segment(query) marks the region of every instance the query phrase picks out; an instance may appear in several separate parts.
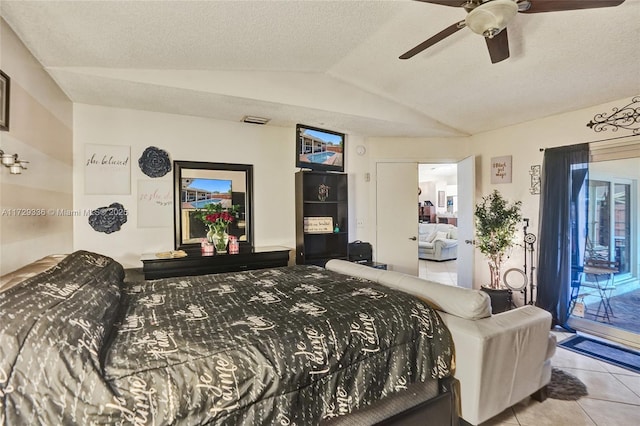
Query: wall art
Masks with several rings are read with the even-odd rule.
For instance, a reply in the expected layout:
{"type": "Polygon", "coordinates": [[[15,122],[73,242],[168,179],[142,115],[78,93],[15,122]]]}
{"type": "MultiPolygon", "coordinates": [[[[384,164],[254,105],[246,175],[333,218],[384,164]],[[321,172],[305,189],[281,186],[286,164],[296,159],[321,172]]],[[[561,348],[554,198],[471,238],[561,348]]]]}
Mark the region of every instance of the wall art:
{"type": "Polygon", "coordinates": [[[0,70],[0,130],[7,131],[9,130],[9,118],[10,96],[10,79],[5,73],[0,70]]]}
{"type": "Polygon", "coordinates": [[[90,215],[88,221],[91,227],[96,231],[108,234],[119,231],[123,224],[127,222],[127,211],[122,204],[115,202],[106,207],[100,207],[93,210],[90,215]]]}
{"type": "Polygon", "coordinates": [[[512,156],[503,156],[499,157],[495,157],[491,158],[491,184],[512,183],[512,156]]]}
{"type": "Polygon", "coordinates": [[[131,189],[130,146],[86,144],[85,149],[84,176],[85,174],[85,194],[131,194],[131,189]]]}
{"type": "Polygon", "coordinates": [[[171,227],[173,224],[173,181],[156,179],[152,180],[145,179],[143,180],[138,180],[137,191],[137,228],[162,227],[171,227]]]}
{"type": "Polygon", "coordinates": [[[532,165],[529,172],[531,179],[530,188],[529,190],[531,195],[536,195],[540,194],[540,187],[541,165],[532,165]]]}
{"type": "Polygon", "coordinates": [[[585,125],[596,132],[601,132],[607,130],[611,130],[616,133],[619,129],[629,130],[634,135],[640,135],[640,96],[636,96],[632,98],[630,103],[619,108],[613,108],[611,114],[607,115],[606,113],[596,114],[591,121],[585,125]]]}
{"type": "Polygon", "coordinates": [[[172,170],[172,164],[169,155],[166,151],[151,145],[145,149],[138,161],[139,169],[146,175],[153,178],[162,177],[172,170]]]}

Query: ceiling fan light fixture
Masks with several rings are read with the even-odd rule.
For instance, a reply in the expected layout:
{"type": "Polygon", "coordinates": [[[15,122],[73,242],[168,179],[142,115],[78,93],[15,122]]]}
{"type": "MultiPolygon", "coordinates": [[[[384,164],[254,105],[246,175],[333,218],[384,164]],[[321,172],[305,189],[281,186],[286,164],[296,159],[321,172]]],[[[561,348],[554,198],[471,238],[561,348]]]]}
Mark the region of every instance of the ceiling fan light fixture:
{"type": "Polygon", "coordinates": [[[470,11],[465,20],[466,26],[476,33],[491,38],[504,29],[510,21],[518,13],[518,6],[516,2],[512,0],[493,0],[482,4],[470,11]]]}

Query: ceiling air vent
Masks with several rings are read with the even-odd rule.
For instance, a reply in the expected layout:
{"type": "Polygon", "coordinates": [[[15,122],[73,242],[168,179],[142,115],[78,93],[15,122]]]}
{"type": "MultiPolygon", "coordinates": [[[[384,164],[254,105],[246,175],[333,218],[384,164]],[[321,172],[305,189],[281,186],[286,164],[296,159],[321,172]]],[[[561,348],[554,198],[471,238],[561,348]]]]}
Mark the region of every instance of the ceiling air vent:
{"type": "Polygon", "coordinates": [[[270,121],[270,119],[261,117],[251,116],[247,116],[243,117],[242,122],[246,123],[253,124],[263,125],[270,121]]]}

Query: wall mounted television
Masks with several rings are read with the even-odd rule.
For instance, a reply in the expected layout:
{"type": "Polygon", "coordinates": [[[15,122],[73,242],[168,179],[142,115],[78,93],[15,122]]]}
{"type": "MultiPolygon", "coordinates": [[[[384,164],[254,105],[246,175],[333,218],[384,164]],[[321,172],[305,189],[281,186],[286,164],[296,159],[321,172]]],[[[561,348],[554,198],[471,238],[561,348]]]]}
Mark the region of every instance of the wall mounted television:
{"type": "Polygon", "coordinates": [[[329,130],[298,124],[296,127],[296,167],[307,169],[322,171],[344,172],[345,134],[329,130]]]}

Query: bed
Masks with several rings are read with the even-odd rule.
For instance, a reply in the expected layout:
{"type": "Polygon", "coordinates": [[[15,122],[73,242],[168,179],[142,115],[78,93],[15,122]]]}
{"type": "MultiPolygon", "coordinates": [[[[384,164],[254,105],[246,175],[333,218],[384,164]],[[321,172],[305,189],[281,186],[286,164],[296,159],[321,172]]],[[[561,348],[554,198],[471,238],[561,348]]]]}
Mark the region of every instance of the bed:
{"type": "Polygon", "coordinates": [[[148,425],[179,424],[261,425],[372,424],[385,418],[390,423],[402,416],[404,424],[418,413],[423,421],[431,415],[437,425],[456,422],[452,339],[437,313],[426,304],[407,294],[358,278],[307,265],[241,272],[125,283],[123,267],[109,257],[81,250],[65,257],[40,274],[8,277],[0,288],[0,424],[125,424],[148,425]]]}

